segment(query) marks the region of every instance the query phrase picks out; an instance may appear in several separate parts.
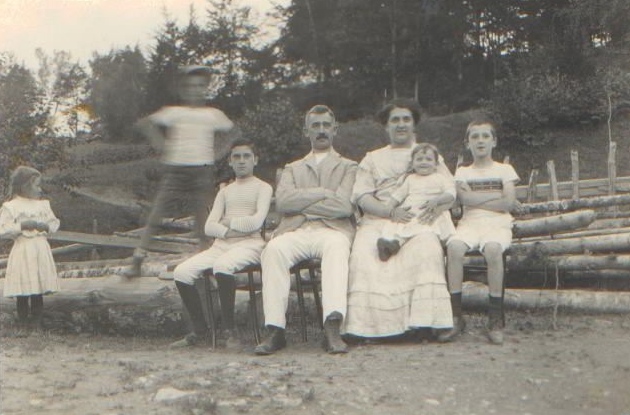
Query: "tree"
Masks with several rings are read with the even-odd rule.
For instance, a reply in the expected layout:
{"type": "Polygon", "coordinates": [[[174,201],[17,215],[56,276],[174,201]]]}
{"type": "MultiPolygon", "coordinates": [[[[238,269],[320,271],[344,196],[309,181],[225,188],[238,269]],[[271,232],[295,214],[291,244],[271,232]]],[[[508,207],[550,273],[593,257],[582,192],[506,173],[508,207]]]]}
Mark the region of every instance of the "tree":
{"type": "Polygon", "coordinates": [[[51,123],[56,134],[68,135],[72,138],[76,138],[77,134],[81,128],[87,128],[87,122],[93,113],[87,102],[88,98],[88,76],[83,67],[77,62],[72,62],[71,53],[63,51],[55,51],[51,59],[43,50],[38,48],[36,52],[40,64],[38,72],[39,84],[45,95],[50,111],[51,123]]]}
{"type": "Polygon", "coordinates": [[[22,164],[26,164],[42,170],[62,160],[61,143],[51,138],[47,127],[48,109],[44,102],[43,93],[32,73],[25,67],[14,63],[13,58],[4,54],[0,59],[0,146],[3,150],[0,154],[0,178],[7,178],[11,170],[22,164]]]}
{"type": "Polygon", "coordinates": [[[147,79],[147,71],[145,59],[137,46],[133,49],[129,48],[114,50],[105,55],[95,53],[90,63],[92,71],[92,78],[90,102],[96,116],[100,118],[109,139],[115,141],[121,141],[129,138],[134,124],[141,115],[144,107],[145,90],[147,79]]]}

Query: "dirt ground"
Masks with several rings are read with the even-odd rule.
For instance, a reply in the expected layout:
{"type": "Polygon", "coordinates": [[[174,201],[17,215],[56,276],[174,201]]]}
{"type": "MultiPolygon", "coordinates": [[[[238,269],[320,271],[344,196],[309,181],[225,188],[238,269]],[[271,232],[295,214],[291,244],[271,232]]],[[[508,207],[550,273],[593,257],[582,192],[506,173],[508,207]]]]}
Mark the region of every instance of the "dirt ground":
{"type": "Polygon", "coordinates": [[[509,312],[504,346],[492,346],[484,339],[482,315],[470,315],[467,331],[459,341],[451,344],[419,343],[408,340],[379,344],[354,345],[347,355],[329,356],[320,349],[317,335],[305,343],[291,336],[289,347],[273,356],[259,357],[251,355],[252,345],[244,345],[242,350],[210,349],[206,346],[182,350],[167,350],[172,339],[93,336],[38,332],[26,337],[13,337],[10,330],[5,330],[1,339],[1,414],[241,414],[469,414],[583,414],[630,415],[630,315],[565,315],[543,310],[533,313],[509,312]]]}

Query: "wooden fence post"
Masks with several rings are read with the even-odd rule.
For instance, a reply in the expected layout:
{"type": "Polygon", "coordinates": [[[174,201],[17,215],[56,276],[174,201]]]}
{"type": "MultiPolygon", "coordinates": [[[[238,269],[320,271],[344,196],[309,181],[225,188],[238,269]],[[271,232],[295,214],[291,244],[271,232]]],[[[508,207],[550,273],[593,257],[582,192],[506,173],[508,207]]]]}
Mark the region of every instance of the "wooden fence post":
{"type": "Polygon", "coordinates": [[[572,199],[579,199],[579,156],[578,151],[572,149],[570,155],[571,161],[572,183],[573,192],[572,190],[572,199]]]}
{"type": "Polygon", "coordinates": [[[555,168],[555,164],[553,160],[549,160],[547,163],[547,167],[550,183],[550,189],[549,200],[559,200],[558,187],[555,168]]]}

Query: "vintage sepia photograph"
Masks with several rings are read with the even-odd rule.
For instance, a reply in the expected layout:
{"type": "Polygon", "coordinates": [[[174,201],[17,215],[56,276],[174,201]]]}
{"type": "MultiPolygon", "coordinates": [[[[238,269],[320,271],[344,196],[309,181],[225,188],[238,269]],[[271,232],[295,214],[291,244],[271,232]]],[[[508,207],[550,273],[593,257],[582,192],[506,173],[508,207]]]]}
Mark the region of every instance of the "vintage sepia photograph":
{"type": "Polygon", "coordinates": [[[233,414],[360,415],[630,415],[630,15],[630,2],[626,0],[0,0],[0,415],[229,415],[233,414]]]}

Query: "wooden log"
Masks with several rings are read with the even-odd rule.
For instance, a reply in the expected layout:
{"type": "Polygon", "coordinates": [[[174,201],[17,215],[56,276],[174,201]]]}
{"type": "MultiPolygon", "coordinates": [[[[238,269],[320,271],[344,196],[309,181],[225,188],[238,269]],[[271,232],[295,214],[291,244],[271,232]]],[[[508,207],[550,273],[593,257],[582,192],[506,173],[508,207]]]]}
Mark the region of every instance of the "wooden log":
{"type": "MultiPolygon", "coordinates": [[[[43,323],[44,329],[57,332],[90,333],[137,336],[180,336],[187,332],[187,323],[181,301],[173,281],[165,281],[155,278],[128,278],[117,276],[105,276],[94,278],[66,279],[60,280],[60,291],[44,297],[44,308],[43,323]]],[[[249,295],[246,291],[238,290],[236,294],[235,315],[235,322],[242,337],[254,338],[249,313],[249,295]]],[[[0,284],[0,320],[5,328],[15,320],[15,299],[2,296],[2,284],[0,284]]],[[[306,294],[308,318],[319,331],[319,322],[316,316],[316,309],[311,297],[306,294]]],[[[289,299],[288,315],[297,317],[298,309],[295,293],[291,292],[289,299]]],[[[205,299],[204,286],[202,282],[198,286],[200,294],[205,299]]],[[[298,332],[289,330],[289,336],[298,336],[298,332]]],[[[263,305],[259,295],[258,306],[263,305]]],[[[205,300],[202,304],[205,312],[205,300]]],[[[263,321],[261,314],[259,321],[263,321]]]]}
{"type": "Polygon", "coordinates": [[[549,178],[550,188],[551,190],[549,196],[549,200],[558,200],[559,198],[558,187],[555,168],[555,164],[553,160],[549,160],[547,163],[547,167],[549,178]]]}
{"type": "MultiPolygon", "coordinates": [[[[64,246],[50,249],[53,255],[54,256],[62,255],[66,254],[73,253],[93,248],[89,245],[81,244],[72,244],[64,246]]],[[[0,268],[6,267],[8,261],[8,257],[0,258],[0,268]]]]}
{"type": "MultiPolygon", "coordinates": [[[[186,244],[193,244],[195,245],[199,243],[199,238],[194,237],[190,236],[186,236],[184,234],[180,235],[158,235],[152,236],[152,239],[158,241],[179,243],[186,244]]],[[[118,232],[114,232],[114,236],[126,237],[134,239],[140,239],[143,235],[135,233],[118,232]]]]}
{"type": "Polygon", "coordinates": [[[574,232],[560,233],[548,236],[543,236],[531,237],[515,239],[515,241],[522,242],[528,242],[543,241],[563,239],[586,237],[587,236],[610,235],[626,233],[630,232],[630,227],[622,227],[624,228],[612,229],[599,229],[578,231],[574,232]]]}
{"type": "Polygon", "coordinates": [[[521,204],[515,214],[521,215],[526,214],[553,212],[561,212],[589,208],[597,208],[618,205],[626,205],[630,204],[630,194],[623,194],[625,195],[605,196],[587,198],[583,198],[572,200],[563,200],[521,204]]]}
{"type": "Polygon", "coordinates": [[[582,228],[587,226],[595,220],[596,216],[594,210],[584,210],[582,211],[573,212],[552,216],[523,220],[515,220],[513,227],[513,234],[515,238],[526,237],[536,235],[549,235],[570,230],[582,228]]]}
{"type": "MultiPolygon", "coordinates": [[[[557,307],[559,311],[565,311],[595,313],[630,313],[630,292],[611,292],[576,290],[547,290],[525,289],[507,289],[505,295],[505,306],[509,309],[519,310],[550,309],[557,307]]],[[[484,284],[466,282],[464,287],[463,294],[464,307],[470,308],[483,309],[487,308],[488,296],[487,288],[484,284]]]]}
{"type": "MultiPolygon", "coordinates": [[[[541,252],[540,255],[510,255],[506,258],[509,271],[543,271],[553,269],[557,266],[559,270],[576,270],[617,269],[630,269],[630,254],[592,255],[568,255],[548,256],[541,252]]],[[[475,266],[483,266],[485,263],[484,258],[480,256],[467,256],[464,260],[464,265],[475,266]]]]}
{"type": "Polygon", "coordinates": [[[510,252],[515,255],[524,255],[529,256],[537,254],[552,255],[561,255],[591,253],[603,253],[630,252],[630,232],[614,235],[602,235],[577,238],[558,239],[552,240],[532,242],[514,242],[510,248],[510,252]]]}
{"type": "MultiPolygon", "coordinates": [[[[125,248],[136,248],[139,240],[135,239],[109,235],[96,235],[76,232],[64,231],[58,231],[48,236],[49,240],[57,241],[81,243],[91,245],[105,246],[125,248]]],[[[150,250],[159,252],[176,253],[190,252],[192,247],[179,243],[156,241],[151,241],[150,250]]]]}
{"type": "MultiPolygon", "coordinates": [[[[120,274],[130,267],[132,262],[132,258],[126,258],[122,259],[111,259],[88,261],[62,262],[56,262],[57,273],[60,278],[73,278],[96,277],[106,275],[113,275],[120,274]]],[[[159,276],[169,268],[181,262],[189,256],[188,254],[172,254],[168,255],[149,255],[143,264],[143,275],[148,276],[159,276]]],[[[0,279],[5,276],[6,269],[0,269],[0,279]]]]}
{"type": "MultiPolygon", "coordinates": [[[[587,197],[607,195],[609,181],[607,177],[602,179],[584,179],[580,180],[579,184],[580,198],[587,197]]],[[[573,191],[573,185],[572,181],[562,181],[557,184],[560,199],[571,198],[573,191]]],[[[630,176],[616,177],[615,188],[616,192],[630,192],[630,176]]],[[[550,191],[550,183],[541,183],[535,185],[535,192],[539,198],[548,198],[550,191]]],[[[528,185],[521,185],[516,187],[516,195],[518,200],[526,201],[530,190],[528,185]]]]}
{"type": "Polygon", "coordinates": [[[597,211],[596,213],[597,219],[611,219],[626,218],[630,217],[630,211],[624,210],[626,211],[613,212],[601,211],[597,211]]]}
{"type": "Polygon", "coordinates": [[[572,199],[579,199],[579,153],[575,150],[571,150],[570,156],[571,160],[571,166],[572,188],[572,199]]]}
{"type": "Polygon", "coordinates": [[[596,220],[589,224],[587,228],[592,230],[593,229],[616,229],[624,227],[630,227],[630,218],[628,217],[616,219],[606,219],[596,220]]]}

